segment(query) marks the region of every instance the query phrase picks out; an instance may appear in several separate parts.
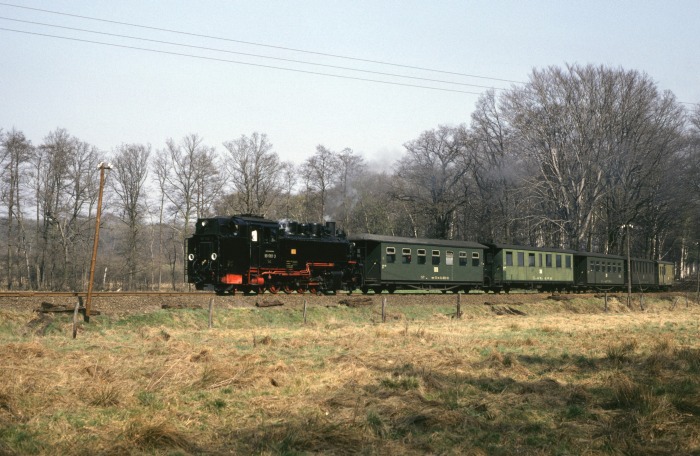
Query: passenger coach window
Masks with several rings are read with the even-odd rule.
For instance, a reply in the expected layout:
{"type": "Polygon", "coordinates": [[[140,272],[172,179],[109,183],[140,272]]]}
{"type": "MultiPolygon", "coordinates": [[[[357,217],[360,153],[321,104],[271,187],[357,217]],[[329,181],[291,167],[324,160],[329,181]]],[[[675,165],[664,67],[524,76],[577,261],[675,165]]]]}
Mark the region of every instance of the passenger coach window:
{"type": "Polygon", "coordinates": [[[472,266],[477,267],[480,265],[480,256],[479,252],[473,252],[472,255],[472,266]]]}
{"type": "Polygon", "coordinates": [[[528,253],[528,266],[531,267],[535,267],[535,254],[533,253],[528,253]]]}
{"type": "Polygon", "coordinates": [[[425,264],[426,262],[426,250],[424,249],[417,249],[418,260],[417,258],[418,265],[419,264],[425,264]]]}
{"type": "Polygon", "coordinates": [[[440,263],[440,251],[438,250],[433,250],[432,253],[432,264],[435,265],[439,265],[440,263]]]}
{"type": "Polygon", "coordinates": [[[467,252],[460,251],[459,254],[459,265],[462,266],[466,266],[467,264],[467,252]]]}
{"type": "Polygon", "coordinates": [[[545,257],[546,262],[546,266],[547,268],[551,268],[552,266],[552,254],[546,254],[545,257]]]}
{"type": "Polygon", "coordinates": [[[561,255],[556,255],[556,268],[562,268],[562,260],[561,255]]]}
{"type": "Polygon", "coordinates": [[[523,267],[525,264],[524,256],[524,252],[517,252],[517,260],[518,266],[523,267]]]}
{"type": "Polygon", "coordinates": [[[513,252],[511,252],[507,251],[505,254],[505,260],[506,266],[513,266],[513,252]]]}
{"type": "Polygon", "coordinates": [[[567,269],[571,269],[572,257],[568,255],[566,255],[565,258],[565,264],[567,269]]]}
{"type": "Polygon", "coordinates": [[[448,266],[452,266],[453,264],[453,259],[454,253],[451,251],[446,251],[446,265],[448,266]]]}
{"type": "Polygon", "coordinates": [[[393,247],[387,247],[386,250],[386,259],[387,263],[394,263],[396,258],[395,253],[395,248],[393,247]]]}
{"type": "Polygon", "coordinates": [[[403,248],[402,251],[402,263],[405,264],[410,264],[412,259],[411,254],[411,249],[409,248],[403,248]]]}

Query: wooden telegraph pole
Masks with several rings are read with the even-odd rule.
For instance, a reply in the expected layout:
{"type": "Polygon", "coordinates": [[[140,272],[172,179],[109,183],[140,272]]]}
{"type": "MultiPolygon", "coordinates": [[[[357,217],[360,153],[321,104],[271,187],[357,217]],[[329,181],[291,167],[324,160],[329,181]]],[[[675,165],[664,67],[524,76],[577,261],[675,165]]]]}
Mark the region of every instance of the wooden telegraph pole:
{"type": "Polygon", "coordinates": [[[98,168],[100,171],[100,179],[98,199],[96,214],[95,231],[92,256],[85,308],[84,322],[89,322],[91,309],[91,303],[94,279],[95,266],[98,246],[101,214],[103,190],[105,178],[105,170],[112,169],[112,164],[102,162],[98,164],[98,168]]]}

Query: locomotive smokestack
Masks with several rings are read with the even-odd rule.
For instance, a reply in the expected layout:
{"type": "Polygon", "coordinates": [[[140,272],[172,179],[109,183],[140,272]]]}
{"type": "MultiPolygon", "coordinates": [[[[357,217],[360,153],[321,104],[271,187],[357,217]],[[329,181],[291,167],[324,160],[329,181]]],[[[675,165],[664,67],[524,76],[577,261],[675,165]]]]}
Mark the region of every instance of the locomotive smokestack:
{"type": "Polygon", "coordinates": [[[334,221],[327,221],[325,224],[325,228],[327,233],[332,236],[336,235],[335,234],[336,224],[334,221]]]}

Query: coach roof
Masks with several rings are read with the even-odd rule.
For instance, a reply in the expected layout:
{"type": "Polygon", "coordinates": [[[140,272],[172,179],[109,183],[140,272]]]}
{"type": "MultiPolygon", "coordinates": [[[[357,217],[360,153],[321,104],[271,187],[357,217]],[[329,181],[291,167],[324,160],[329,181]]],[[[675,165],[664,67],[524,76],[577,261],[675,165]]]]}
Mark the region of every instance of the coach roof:
{"type": "Polygon", "coordinates": [[[401,244],[411,244],[431,246],[437,246],[461,248],[467,248],[486,249],[486,246],[476,242],[468,241],[418,238],[404,237],[398,237],[381,235],[367,234],[356,234],[358,235],[349,236],[349,240],[353,242],[362,241],[370,241],[386,243],[401,244]]]}

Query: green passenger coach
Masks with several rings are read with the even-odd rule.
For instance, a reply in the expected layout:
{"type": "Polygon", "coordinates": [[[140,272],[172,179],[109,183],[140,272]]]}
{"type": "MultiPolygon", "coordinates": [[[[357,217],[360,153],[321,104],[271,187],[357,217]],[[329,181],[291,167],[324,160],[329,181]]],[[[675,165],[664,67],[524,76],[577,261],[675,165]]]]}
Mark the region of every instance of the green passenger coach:
{"type": "Polygon", "coordinates": [[[433,289],[456,292],[482,287],[484,273],[483,262],[485,246],[476,242],[411,238],[364,234],[349,237],[354,244],[358,263],[362,264],[364,280],[360,287],[363,292],[370,290],[379,293],[385,290],[391,293],[398,289],[433,289]]]}
{"type": "Polygon", "coordinates": [[[597,289],[602,290],[622,288],[625,284],[625,258],[622,256],[592,253],[579,252],[575,254],[575,283],[578,288],[585,289],[597,289]]]}
{"type": "Polygon", "coordinates": [[[573,257],[575,252],[566,250],[497,244],[490,244],[485,261],[485,287],[495,291],[508,291],[513,288],[520,288],[544,290],[558,290],[570,288],[574,280],[573,257]]]}

